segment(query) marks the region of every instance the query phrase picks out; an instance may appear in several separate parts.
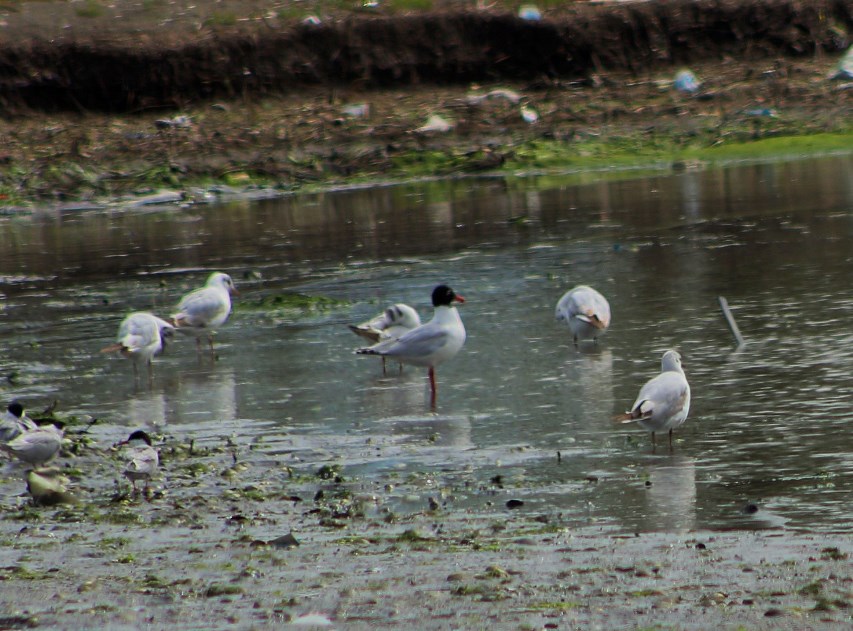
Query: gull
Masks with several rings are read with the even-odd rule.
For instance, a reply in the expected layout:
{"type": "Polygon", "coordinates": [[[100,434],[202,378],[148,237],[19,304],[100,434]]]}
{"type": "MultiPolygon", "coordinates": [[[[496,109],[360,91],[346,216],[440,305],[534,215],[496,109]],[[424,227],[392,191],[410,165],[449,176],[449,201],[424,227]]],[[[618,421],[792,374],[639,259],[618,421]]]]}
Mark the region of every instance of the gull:
{"type": "Polygon", "coordinates": [[[147,490],[151,478],[157,471],[159,464],[158,452],[153,447],[149,436],[144,430],[138,430],[131,433],[127,439],[118,444],[127,446],[127,464],[122,474],[132,482],[134,492],[138,491],[136,485],[137,480],[144,480],[144,490],[147,490]]]}
{"type": "Polygon", "coordinates": [[[214,330],[225,323],[230,315],[231,307],[230,295],[237,293],[234,283],[229,275],[221,272],[214,272],[209,277],[204,287],[195,290],[185,295],[178,304],[176,313],[171,316],[172,325],[180,332],[190,334],[196,337],[197,349],[201,352],[201,337],[207,337],[211,353],[213,352],[213,334],[214,330]]]}
{"type": "Polygon", "coordinates": [[[464,303],[464,298],[457,296],[451,288],[445,285],[439,285],[433,290],[432,301],[434,308],[434,316],[430,321],[409,331],[397,339],[386,340],[369,347],[357,349],[356,354],[373,355],[392,358],[404,364],[427,367],[431,390],[431,407],[435,407],[437,390],[435,379],[435,367],[442,362],[454,357],[462,347],[466,338],[466,331],[458,312],[453,302],[464,303]]]}
{"type": "Polygon", "coordinates": [[[34,430],[38,428],[34,421],[27,416],[22,405],[17,401],[12,401],[8,406],[6,411],[0,418],[0,443],[7,443],[23,433],[29,431],[34,430]]]}
{"type": "Polygon", "coordinates": [[[25,478],[28,491],[32,498],[34,506],[51,506],[59,504],[74,504],[78,502],[77,498],[69,492],[67,487],[70,483],[69,479],[64,475],[62,469],[54,467],[42,468],[27,471],[25,478]]]}
{"type": "Polygon", "coordinates": [[[623,423],[637,422],[644,428],[651,431],[653,446],[655,441],[655,432],[668,431],[670,448],[672,444],[672,431],[684,423],[688,415],[691,397],[690,387],[683,371],[680,354],[673,350],[668,350],[663,355],[661,362],[661,373],[647,382],[641,389],[630,411],[618,416],[613,420],[623,423]]]}
{"type": "MultiPolygon", "coordinates": [[[[369,320],[358,325],[348,325],[353,332],[375,344],[381,341],[394,340],[411,330],[421,325],[421,320],[416,310],[404,303],[397,303],[387,308],[380,314],[369,320]]],[[[383,356],[383,375],[385,372],[385,360],[383,356]]],[[[402,371],[402,364],[399,365],[402,371]]]]}
{"type": "Polygon", "coordinates": [[[138,378],[139,372],[139,365],[145,364],[150,382],[153,376],[152,358],[165,348],[166,339],[173,334],[174,328],[172,324],[152,314],[145,312],[136,312],[129,315],[121,322],[117,336],[117,342],[101,350],[102,353],[117,352],[133,361],[134,376],[138,378]]]}
{"type": "Polygon", "coordinates": [[[611,316],[609,303],[599,292],[589,286],[581,285],[566,292],[558,302],[555,312],[555,316],[558,321],[563,321],[569,328],[573,336],[573,340],[576,346],[579,339],[596,341],[598,336],[603,335],[610,324],[611,316]]]}
{"type": "Polygon", "coordinates": [[[64,432],[53,424],[49,424],[23,433],[7,443],[0,444],[0,448],[28,464],[37,467],[52,459],[60,449],[64,432]]]}

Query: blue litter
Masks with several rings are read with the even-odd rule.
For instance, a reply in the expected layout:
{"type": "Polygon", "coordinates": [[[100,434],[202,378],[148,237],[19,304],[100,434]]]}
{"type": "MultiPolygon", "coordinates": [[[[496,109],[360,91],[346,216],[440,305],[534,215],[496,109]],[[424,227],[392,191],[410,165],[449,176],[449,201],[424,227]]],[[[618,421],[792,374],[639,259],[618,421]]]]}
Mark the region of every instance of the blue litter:
{"type": "Polygon", "coordinates": [[[532,5],[522,5],[518,11],[518,17],[524,20],[533,21],[540,21],[542,16],[540,10],[536,6],[532,5]]]}
{"type": "Polygon", "coordinates": [[[681,70],[675,75],[674,84],[677,91],[688,93],[694,93],[699,90],[700,84],[695,75],[689,70],[681,70]]]}
{"type": "Polygon", "coordinates": [[[847,51],[838,64],[830,79],[835,80],[848,80],[853,79],[853,46],[847,50],[847,51]]]}

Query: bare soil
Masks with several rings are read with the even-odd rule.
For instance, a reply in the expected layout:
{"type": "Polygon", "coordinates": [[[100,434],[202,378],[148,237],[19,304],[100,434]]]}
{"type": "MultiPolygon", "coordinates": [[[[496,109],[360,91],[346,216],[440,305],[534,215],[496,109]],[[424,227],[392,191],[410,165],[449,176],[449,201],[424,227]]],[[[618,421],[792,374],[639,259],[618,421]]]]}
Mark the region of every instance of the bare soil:
{"type": "Polygon", "coordinates": [[[518,158],[516,147],[538,140],[569,146],[578,139],[631,137],[632,141],[715,144],[779,134],[806,134],[849,129],[852,90],[845,84],[827,80],[853,33],[853,2],[838,0],[574,2],[545,11],[542,21],[521,20],[501,5],[479,10],[446,4],[431,12],[405,13],[383,8],[347,12],[308,2],[296,12],[291,2],[268,7],[256,2],[137,3],[122,0],[86,14],[79,3],[25,2],[6,15],[0,38],[0,138],[0,194],[12,204],[33,200],[104,199],[166,187],[184,189],[193,183],[259,184],[291,189],[313,182],[334,183],[353,178],[400,178],[415,154],[442,154],[438,173],[493,170],[518,158]],[[703,84],[696,94],[682,94],[671,88],[674,74],[687,65],[703,84]],[[419,132],[434,113],[452,126],[448,132],[419,132]],[[521,116],[522,105],[539,117],[532,125],[521,116]],[[306,14],[317,15],[320,24],[302,22],[306,14]],[[499,88],[504,96],[482,98],[499,88]]]}

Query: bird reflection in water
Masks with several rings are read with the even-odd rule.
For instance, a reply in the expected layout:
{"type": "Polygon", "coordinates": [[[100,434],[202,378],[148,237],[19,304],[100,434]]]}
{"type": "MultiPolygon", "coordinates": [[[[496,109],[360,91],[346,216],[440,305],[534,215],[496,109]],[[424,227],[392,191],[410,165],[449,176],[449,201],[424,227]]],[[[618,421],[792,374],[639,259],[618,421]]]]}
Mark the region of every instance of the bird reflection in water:
{"type": "Polygon", "coordinates": [[[656,457],[643,468],[643,472],[647,475],[645,495],[647,509],[644,513],[645,529],[674,533],[684,533],[696,528],[696,500],[695,459],[681,454],[669,454],[665,456],[656,457]]]}

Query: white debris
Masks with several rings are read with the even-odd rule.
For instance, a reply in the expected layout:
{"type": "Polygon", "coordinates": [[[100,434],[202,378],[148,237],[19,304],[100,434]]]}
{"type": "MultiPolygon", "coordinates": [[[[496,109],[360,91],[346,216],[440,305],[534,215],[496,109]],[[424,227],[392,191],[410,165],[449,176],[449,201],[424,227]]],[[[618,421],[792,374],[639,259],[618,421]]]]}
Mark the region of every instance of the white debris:
{"type": "Polygon", "coordinates": [[[533,124],[539,121],[539,116],[537,112],[532,107],[528,106],[521,106],[520,111],[523,120],[529,124],[533,124]]]}
{"type": "Polygon", "coordinates": [[[501,88],[500,88],[489,91],[488,93],[479,95],[473,94],[466,96],[466,102],[470,105],[478,105],[486,100],[493,99],[504,99],[513,104],[519,103],[521,99],[521,95],[512,90],[501,88]]]}
{"type": "Polygon", "coordinates": [[[837,65],[830,77],[833,80],[846,80],[853,79],[853,47],[850,47],[837,65]]]}
{"type": "Polygon", "coordinates": [[[434,114],[429,117],[424,125],[414,130],[417,133],[445,133],[449,131],[453,128],[453,123],[452,123],[440,115],[434,114]]]}
{"type": "Polygon", "coordinates": [[[192,119],[186,115],[180,115],[170,119],[160,119],[153,122],[158,129],[181,128],[187,128],[192,126],[192,119]]]}
{"type": "Polygon", "coordinates": [[[370,110],[369,104],[365,103],[361,103],[359,104],[353,104],[347,105],[342,108],[342,113],[353,118],[365,118],[369,116],[370,110]]]}

